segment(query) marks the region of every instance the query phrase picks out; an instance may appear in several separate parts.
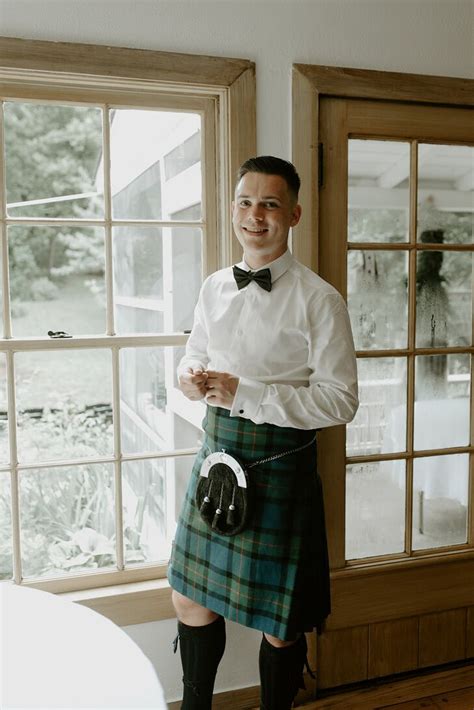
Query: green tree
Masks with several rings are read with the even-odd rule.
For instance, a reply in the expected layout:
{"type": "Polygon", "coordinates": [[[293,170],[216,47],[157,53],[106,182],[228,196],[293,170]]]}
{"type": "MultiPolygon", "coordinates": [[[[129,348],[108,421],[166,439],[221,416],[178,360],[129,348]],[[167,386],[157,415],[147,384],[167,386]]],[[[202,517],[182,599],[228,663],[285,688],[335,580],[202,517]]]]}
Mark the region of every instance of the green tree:
{"type": "MultiPolygon", "coordinates": [[[[95,191],[95,176],[101,149],[101,114],[98,109],[77,106],[10,102],[5,107],[6,176],[7,203],[11,204],[95,191]]],[[[69,228],[16,226],[10,229],[9,258],[13,300],[42,299],[55,296],[55,282],[72,273],[100,274],[103,270],[103,241],[100,231],[84,228],[69,228]]],[[[53,202],[37,205],[9,207],[10,216],[79,218],[98,216],[101,203],[99,197],[79,200],[53,202]]]]}

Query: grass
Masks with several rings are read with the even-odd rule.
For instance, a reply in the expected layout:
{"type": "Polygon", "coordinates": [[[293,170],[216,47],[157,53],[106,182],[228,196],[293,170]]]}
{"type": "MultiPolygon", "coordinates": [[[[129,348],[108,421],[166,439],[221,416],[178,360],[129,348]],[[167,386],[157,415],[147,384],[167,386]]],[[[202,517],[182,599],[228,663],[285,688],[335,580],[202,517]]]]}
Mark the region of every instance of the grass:
{"type": "MultiPolygon", "coordinates": [[[[18,391],[18,404],[20,408],[30,408],[46,406],[56,406],[68,396],[79,404],[111,403],[111,360],[110,351],[102,350],[54,351],[21,353],[16,356],[16,371],[18,391]]],[[[13,333],[15,337],[46,336],[49,330],[63,330],[72,335],[103,335],[105,331],[105,307],[83,282],[89,277],[77,276],[68,279],[60,289],[59,298],[51,301],[23,301],[24,315],[13,318],[13,333]]]]}

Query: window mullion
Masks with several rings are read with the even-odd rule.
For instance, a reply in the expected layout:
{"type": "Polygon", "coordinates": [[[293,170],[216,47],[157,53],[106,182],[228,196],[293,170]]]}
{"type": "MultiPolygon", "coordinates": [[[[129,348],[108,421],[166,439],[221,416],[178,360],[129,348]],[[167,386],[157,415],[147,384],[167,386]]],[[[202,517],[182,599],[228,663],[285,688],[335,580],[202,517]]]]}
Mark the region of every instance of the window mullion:
{"type": "MultiPolygon", "coordinates": [[[[113,464],[116,458],[114,454],[109,456],[91,457],[82,459],[78,458],[50,460],[44,460],[40,462],[21,463],[21,471],[57,468],[62,468],[66,466],[78,466],[86,464],[113,464]]],[[[179,458],[185,456],[194,456],[199,452],[199,447],[191,447],[169,450],[146,452],[139,452],[128,454],[122,453],[121,458],[122,462],[127,461],[136,461],[160,459],[175,458],[179,458]]],[[[0,467],[0,471],[10,471],[10,466],[5,464],[0,467]]]]}
{"type": "Polygon", "coordinates": [[[150,347],[181,346],[186,344],[189,335],[185,333],[170,333],[168,334],[150,334],[106,336],[75,336],[69,339],[53,339],[44,337],[6,339],[0,344],[0,349],[6,352],[11,351],[18,351],[25,352],[32,351],[59,350],[97,349],[114,347],[150,347]]]}
{"type": "Polygon", "coordinates": [[[1,249],[2,271],[3,313],[3,332],[5,338],[12,338],[10,307],[9,279],[8,262],[7,220],[6,177],[5,143],[4,128],[4,101],[0,102],[0,178],[2,187],[0,190],[0,229],[1,249]]]}
{"type": "Polygon", "coordinates": [[[119,348],[112,348],[112,374],[113,378],[112,389],[112,402],[114,437],[114,454],[115,458],[114,465],[115,489],[114,493],[115,505],[115,527],[117,564],[118,570],[124,570],[124,558],[123,521],[122,471],[122,457],[121,434],[120,411],[120,352],[119,348]]]}
{"type": "Polygon", "coordinates": [[[8,408],[8,423],[10,456],[11,494],[12,505],[11,509],[12,525],[13,569],[13,578],[15,582],[19,584],[22,579],[21,550],[20,523],[19,480],[16,429],[16,401],[15,388],[14,355],[13,351],[6,352],[7,372],[8,408]]]}
{"type": "Polygon", "coordinates": [[[110,110],[108,106],[104,106],[102,111],[103,123],[103,158],[104,198],[105,230],[105,272],[106,294],[106,333],[113,336],[115,332],[113,298],[113,261],[112,238],[112,206],[111,183],[110,140],[110,127],[109,114],[110,110]]]}
{"type": "Polygon", "coordinates": [[[218,264],[217,223],[217,178],[215,169],[216,161],[216,147],[215,106],[213,102],[207,106],[202,116],[203,126],[203,141],[201,152],[202,198],[202,215],[206,226],[202,235],[203,263],[203,278],[225,264],[218,264]]]}
{"type": "MultiPolygon", "coordinates": [[[[60,217],[54,218],[30,217],[9,217],[5,219],[6,225],[19,226],[64,226],[85,227],[89,226],[104,227],[105,223],[104,219],[88,219],[64,218],[60,217]]],[[[178,220],[138,219],[113,219],[114,226],[151,226],[176,228],[180,227],[189,228],[202,228],[206,226],[206,220],[178,220]]],[[[453,245],[456,249],[460,250],[465,247],[453,245]]],[[[424,248],[429,248],[429,245],[424,245],[424,248]]]]}
{"type": "MultiPolygon", "coordinates": [[[[416,343],[416,267],[417,252],[415,247],[409,251],[408,290],[408,348],[410,352],[407,365],[407,432],[406,436],[408,457],[406,464],[406,512],[405,549],[408,554],[412,554],[413,520],[413,462],[414,434],[415,380],[415,357],[413,353],[416,343]]],[[[410,192],[409,243],[416,246],[417,225],[418,173],[417,154],[418,148],[417,141],[412,141],[410,148],[410,192]]]]}
{"type": "MultiPolygon", "coordinates": [[[[20,583],[22,578],[21,559],[18,467],[17,454],[15,390],[13,352],[5,352],[6,357],[8,404],[8,422],[10,457],[11,503],[12,544],[13,566],[13,578],[16,583],[20,583]]],[[[6,217],[6,179],[4,125],[4,102],[0,102],[0,177],[2,185],[0,192],[0,230],[2,265],[3,318],[4,337],[11,340],[11,327],[8,266],[8,251],[6,217]]]]}

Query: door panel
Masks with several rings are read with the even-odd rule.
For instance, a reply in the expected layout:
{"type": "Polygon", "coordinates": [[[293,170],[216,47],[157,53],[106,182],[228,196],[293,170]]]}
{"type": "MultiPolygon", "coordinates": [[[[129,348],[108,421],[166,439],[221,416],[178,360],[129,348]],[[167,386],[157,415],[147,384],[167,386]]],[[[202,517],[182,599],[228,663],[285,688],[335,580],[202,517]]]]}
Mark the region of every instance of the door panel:
{"type": "Polygon", "coordinates": [[[458,609],[445,612],[425,615],[420,618],[420,648],[419,667],[441,664],[465,658],[465,643],[466,609],[458,609]]]}
{"type": "Polygon", "coordinates": [[[367,680],[368,676],[367,660],[368,656],[368,626],[359,626],[326,633],[320,637],[318,649],[318,669],[317,680],[319,688],[325,688],[367,680]]]}
{"type": "Polygon", "coordinates": [[[369,654],[368,669],[370,678],[380,677],[411,670],[417,666],[418,652],[418,618],[399,619],[393,622],[383,622],[369,626],[369,654]]]}

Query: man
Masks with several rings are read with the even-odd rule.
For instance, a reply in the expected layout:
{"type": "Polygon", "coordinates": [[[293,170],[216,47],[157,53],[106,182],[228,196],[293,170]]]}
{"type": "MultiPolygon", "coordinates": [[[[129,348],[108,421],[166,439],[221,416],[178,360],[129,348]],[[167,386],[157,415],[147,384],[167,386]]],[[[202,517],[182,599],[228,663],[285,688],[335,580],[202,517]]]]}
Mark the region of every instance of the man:
{"type": "Polygon", "coordinates": [[[247,160],[240,168],[232,209],[234,231],[243,249],[243,262],[236,267],[222,269],[205,279],[196,308],[194,324],[178,373],[181,390],[190,400],[206,400],[205,441],[197,457],[175,537],[168,574],[176,610],[183,671],[184,692],[182,708],[189,710],[211,708],[215,675],[225,647],[224,617],[263,632],[259,659],[262,710],[289,710],[301,682],[306,655],[305,631],[320,630],[329,610],[329,576],[321,484],[315,469],[316,457],[314,433],[317,429],[351,421],[358,407],[355,354],[347,311],[343,299],[335,289],[294,259],[288,249],[288,231],[298,223],[302,211],[297,199],[300,181],[293,164],[274,157],[263,156],[247,160]],[[254,496],[253,515],[247,527],[235,536],[225,536],[205,524],[195,500],[201,465],[208,455],[223,449],[246,464],[254,496]]]}

